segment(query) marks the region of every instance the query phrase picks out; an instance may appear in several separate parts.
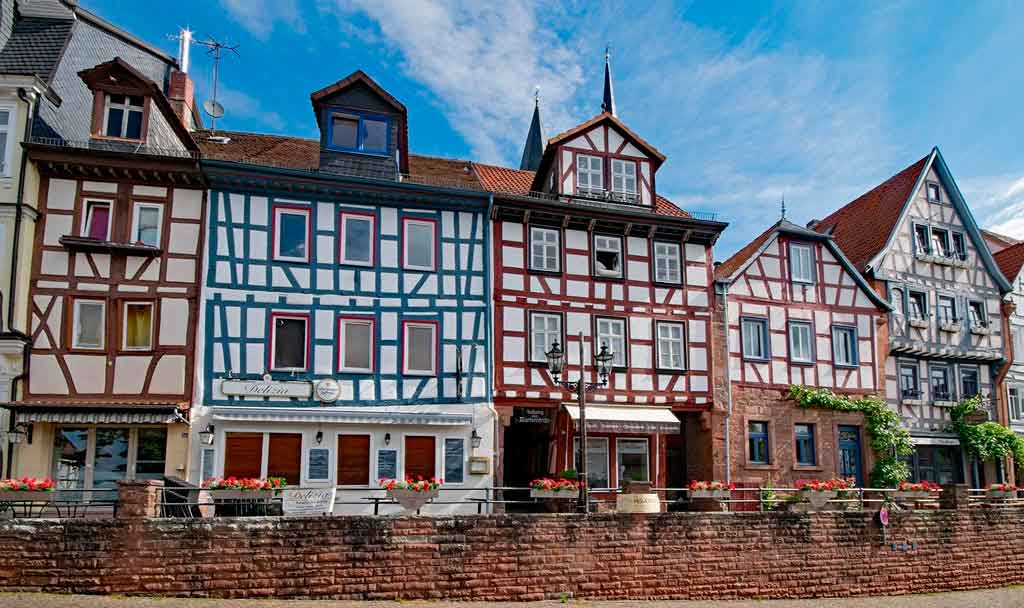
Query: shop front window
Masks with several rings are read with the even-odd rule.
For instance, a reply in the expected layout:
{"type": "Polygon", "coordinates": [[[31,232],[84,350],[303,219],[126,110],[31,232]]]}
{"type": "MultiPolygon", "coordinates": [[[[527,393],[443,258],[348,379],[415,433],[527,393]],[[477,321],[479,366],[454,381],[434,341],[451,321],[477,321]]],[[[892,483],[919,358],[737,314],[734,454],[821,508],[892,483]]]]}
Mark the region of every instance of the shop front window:
{"type": "MultiPolygon", "coordinates": [[[[95,490],[116,491],[118,481],[136,479],[161,479],[165,472],[168,430],[164,427],[114,427],[94,426],[89,427],[58,427],[54,435],[52,475],[56,482],[59,490],[95,490]]],[[[109,497],[97,495],[91,497],[104,500],[109,497]]]]}
{"type": "Polygon", "coordinates": [[[58,489],[78,490],[85,489],[89,430],[85,428],[58,428],[55,435],[53,464],[55,468],[54,476],[58,489]]]}
{"type": "MultiPolygon", "coordinates": [[[[608,439],[601,437],[596,438],[588,438],[587,445],[587,467],[588,487],[593,488],[608,488],[610,483],[609,474],[608,439]]],[[[574,444],[575,464],[576,471],[580,469],[579,439],[577,438],[574,444]]]]}
{"type": "Polygon", "coordinates": [[[618,439],[617,444],[617,464],[618,480],[620,486],[630,481],[650,481],[648,462],[648,443],[646,439],[618,439]]]}

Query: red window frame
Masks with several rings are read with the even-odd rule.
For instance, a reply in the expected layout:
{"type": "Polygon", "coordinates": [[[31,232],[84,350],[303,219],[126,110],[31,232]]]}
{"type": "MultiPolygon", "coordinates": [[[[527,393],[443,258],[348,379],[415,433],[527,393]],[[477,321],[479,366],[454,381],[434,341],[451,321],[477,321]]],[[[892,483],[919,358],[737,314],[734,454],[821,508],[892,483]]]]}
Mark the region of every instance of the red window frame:
{"type": "Polygon", "coordinates": [[[349,315],[340,315],[337,320],[337,337],[336,370],[341,373],[365,374],[374,373],[377,368],[376,327],[376,319],[371,316],[349,315]],[[344,343],[342,339],[342,326],[345,321],[354,321],[368,323],[370,324],[370,367],[368,370],[347,368],[343,367],[343,355],[344,343]]]}
{"type": "Polygon", "coordinates": [[[440,372],[440,345],[441,341],[440,336],[439,321],[433,320],[403,319],[401,323],[401,343],[402,371],[403,375],[430,377],[437,376],[440,372]],[[429,325],[433,327],[434,333],[434,368],[431,372],[415,371],[408,370],[406,330],[409,325],[429,325]]]}
{"type": "Polygon", "coordinates": [[[341,210],[339,213],[339,221],[338,232],[339,236],[338,247],[338,264],[371,267],[375,265],[376,261],[377,220],[375,215],[370,213],[341,210]],[[371,223],[370,244],[370,262],[346,261],[344,257],[345,233],[345,220],[346,216],[365,218],[369,219],[371,223]]]}
{"type": "Polygon", "coordinates": [[[270,218],[271,224],[271,247],[270,256],[273,261],[288,263],[309,263],[311,259],[311,254],[313,247],[312,220],[312,211],[310,207],[297,205],[283,204],[273,204],[271,207],[271,214],[270,218]],[[278,252],[278,213],[281,212],[296,212],[304,214],[306,219],[307,239],[306,254],[304,260],[296,258],[280,258],[278,252]]]}
{"type": "Polygon", "coordinates": [[[435,218],[412,216],[414,217],[402,217],[402,223],[401,262],[402,268],[408,270],[426,272],[435,272],[438,266],[438,262],[440,245],[438,237],[438,220],[435,218]],[[433,247],[432,266],[429,268],[409,267],[407,257],[407,227],[410,222],[423,223],[429,223],[432,225],[433,237],[433,247]]]}

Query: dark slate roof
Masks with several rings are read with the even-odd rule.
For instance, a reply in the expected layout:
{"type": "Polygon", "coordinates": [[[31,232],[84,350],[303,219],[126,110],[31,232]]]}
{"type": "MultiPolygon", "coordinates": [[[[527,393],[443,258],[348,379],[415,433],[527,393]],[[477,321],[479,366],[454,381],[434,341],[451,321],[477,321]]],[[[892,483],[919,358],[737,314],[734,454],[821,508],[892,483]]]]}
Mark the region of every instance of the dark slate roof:
{"type": "Polygon", "coordinates": [[[519,169],[532,172],[538,169],[544,150],[543,130],[539,112],[539,102],[536,102],[534,111],[524,148],[522,157],[519,169]]]}
{"type": "Polygon", "coordinates": [[[62,55],[71,32],[74,22],[66,19],[55,19],[32,17],[25,17],[17,20],[9,40],[0,53],[0,73],[16,75],[35,75],[45,82],[50,83],[54,71],[62,55]]]}

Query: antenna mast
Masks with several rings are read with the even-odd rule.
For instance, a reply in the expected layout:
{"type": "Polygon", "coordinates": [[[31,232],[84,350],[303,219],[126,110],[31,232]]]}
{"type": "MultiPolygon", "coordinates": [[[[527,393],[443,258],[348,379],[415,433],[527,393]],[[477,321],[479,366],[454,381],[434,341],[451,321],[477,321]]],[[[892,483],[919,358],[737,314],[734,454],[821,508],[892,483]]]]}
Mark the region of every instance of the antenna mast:
{"type": "Polygon", "coordinates": [[[219,63],[222,55],[222,51],[226,50],[240,56],[237,50],[239,45],[229,45],[210,37],[205,40],[196,40],[193,42],[208,48],[207,54],[213,56],[214,63],[213,70],[212,98],[204,103],[204,110],[211,118],[211,139],[214,135],[216,130],[216,119],[224,116],[224,108],[217,100],[219,73],[219,63]]]}

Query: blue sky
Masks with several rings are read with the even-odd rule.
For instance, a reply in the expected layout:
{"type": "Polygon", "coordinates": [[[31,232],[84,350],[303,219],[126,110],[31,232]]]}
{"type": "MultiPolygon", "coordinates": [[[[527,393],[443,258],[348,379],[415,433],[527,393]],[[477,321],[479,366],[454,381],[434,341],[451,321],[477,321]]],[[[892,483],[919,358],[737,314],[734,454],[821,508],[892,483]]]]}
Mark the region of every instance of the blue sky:
{"type": "MultiPolygon", "coordinates": [[[[114,0],[83,0],[82,5],[173,54],[177,44],[166,37],[187,24],[201,37],[212,36],[238,44],[241,56],[222,61],[220,97],[227,109],[221,128],[315,137],[309,93],[362,68],[409,107],[412,151],[517,166],[531,113],[534,87],[541,86],[543,120],[548,137],[600,112],[603,48],[610,41],[619,117],[669,157],[658,173],[659,191],[686,208],[716,211],[732,225],[722,238],[716,257],[722,259],[777,218],[780,197],[785,196],[791,219],[800,222],[821,217],[939,146],[981,224],[1024,239],[1023,73],[1019,62],[1024,13],[1015,2],[796,2],[597,4],[576,1],[479,3],[471,0],[182,0],[152,4],[140,12],[137,4],[114,0]]],[[[211,65],[200,48],[194,48],[192,73],[201,97],[209,93],[211,65]]]]}

